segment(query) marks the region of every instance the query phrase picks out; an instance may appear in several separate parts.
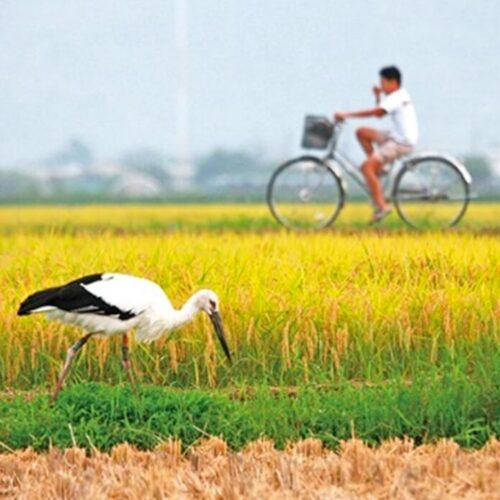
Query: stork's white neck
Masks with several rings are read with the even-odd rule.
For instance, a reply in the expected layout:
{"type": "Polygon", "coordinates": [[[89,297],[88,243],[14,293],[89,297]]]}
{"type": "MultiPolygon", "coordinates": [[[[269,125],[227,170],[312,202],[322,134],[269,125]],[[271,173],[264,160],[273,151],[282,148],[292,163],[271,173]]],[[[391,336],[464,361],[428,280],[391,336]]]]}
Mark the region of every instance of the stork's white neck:
{"type": "Polygon", "coordinates": [[[174,309],[171,315],[171,319],[169,322],[169,329],[175,329],[193,320],[198,313],[199,309],[196,304],[196,295],[194,295],[188,299],[181,309],[174,309]]]}

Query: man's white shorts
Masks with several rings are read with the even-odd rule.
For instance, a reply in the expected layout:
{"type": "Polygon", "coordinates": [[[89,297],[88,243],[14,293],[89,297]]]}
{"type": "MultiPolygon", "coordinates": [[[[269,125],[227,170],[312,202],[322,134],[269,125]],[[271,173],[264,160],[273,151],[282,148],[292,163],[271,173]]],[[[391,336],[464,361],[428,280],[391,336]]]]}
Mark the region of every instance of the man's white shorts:
{"type": "Polygon", "coordinates": [[[377,147],[373,154],[384,165],[392,162],[398,158],[408,154],[413,151],[413,146],[399,143],[392,139],[388,131],[378,131],[378,136],[376,140],[377,147]]]}

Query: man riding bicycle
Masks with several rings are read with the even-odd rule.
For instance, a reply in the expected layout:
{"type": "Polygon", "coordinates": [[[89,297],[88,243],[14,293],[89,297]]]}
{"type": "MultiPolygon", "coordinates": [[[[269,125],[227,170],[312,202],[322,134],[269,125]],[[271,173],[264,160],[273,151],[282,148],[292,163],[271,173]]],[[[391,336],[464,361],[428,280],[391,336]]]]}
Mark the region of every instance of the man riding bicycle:
{"type": "Polygon", "coordinates": [[[393,65],[380,69],[380,85],[372,88],[376,99],[376,107],[371,109],[351,112],[335,112],[334,119],[340,121],[351,118],[384,117],[387,113],[393,122],[390,130],[380,130],[369,127],[359,127],[356,132],[357,138],[367,157],[361,168],[375,205],[375,209],[371,222],[375,223],[381,220],[391,212],[391,207],[385,199],[382,186],[379,179],[386,166],[398,158],[411,152],[417,143],[418,135],[418,126],[416,113],[411,99],[407,91],[401,86],[402,78],[400,70],[393,65]],[[381,94],[386,95],[381,100],[381,94]]]}

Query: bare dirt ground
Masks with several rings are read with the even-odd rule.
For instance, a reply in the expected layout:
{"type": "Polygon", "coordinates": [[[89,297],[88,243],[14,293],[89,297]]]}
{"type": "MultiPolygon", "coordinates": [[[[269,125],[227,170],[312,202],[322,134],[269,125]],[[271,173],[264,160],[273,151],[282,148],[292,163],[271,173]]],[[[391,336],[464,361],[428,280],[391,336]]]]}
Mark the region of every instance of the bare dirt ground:
{"type": "Polygon", "coordinates": [[[0,498],[33,499],[129,499],[170,498],[229,499],[258,498],[262,500],[282,498],[327,499],[383,498],[412,499],[500,499],[500,441],[493,440],[480,450],[464,450],[451,441],[443,441],[435,445],[414,446],[410,440],[391,440],[374,449],[355,439],[344,442],[337,453],[323,449],[320,441],[310,439],[292,444],[284,451],[276,451],[271,442],[263,440],[252,443],[243,452],[231,452],[224,441],[212,437],[182,454],[180,442],[168,441],[152,451],[139,451],[128,445],[119,445],[108,454],[95,451],[89,455],[82,449],[53,450],[42,454],[29,450],[0,455],[0,498]]]}

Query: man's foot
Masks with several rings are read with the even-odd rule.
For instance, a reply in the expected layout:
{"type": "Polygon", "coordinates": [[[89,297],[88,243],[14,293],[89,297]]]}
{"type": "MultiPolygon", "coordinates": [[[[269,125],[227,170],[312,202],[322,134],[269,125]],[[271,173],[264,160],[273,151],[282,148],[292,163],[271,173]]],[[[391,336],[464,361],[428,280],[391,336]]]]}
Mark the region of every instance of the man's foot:
{"type": "Polygon", "coordinates": [[[392,212],[392,208],[391,206],[387,206],[384,208],[380,209],[380,208],[375,211],[369,223],[371,224],[375,224],[379,222],[387,216],[392,212]]]}

